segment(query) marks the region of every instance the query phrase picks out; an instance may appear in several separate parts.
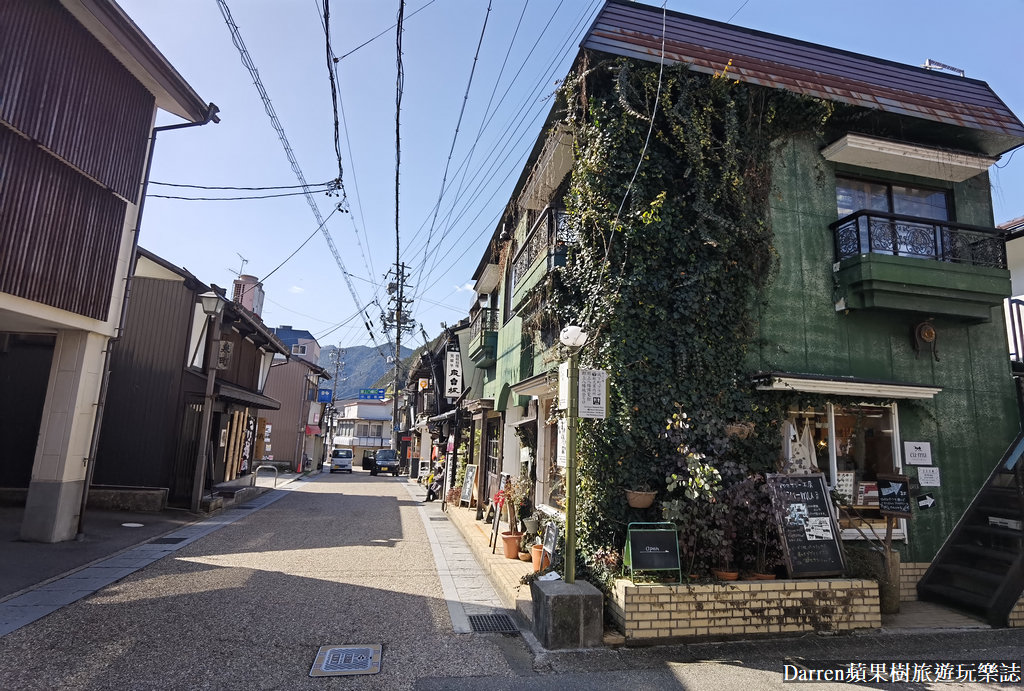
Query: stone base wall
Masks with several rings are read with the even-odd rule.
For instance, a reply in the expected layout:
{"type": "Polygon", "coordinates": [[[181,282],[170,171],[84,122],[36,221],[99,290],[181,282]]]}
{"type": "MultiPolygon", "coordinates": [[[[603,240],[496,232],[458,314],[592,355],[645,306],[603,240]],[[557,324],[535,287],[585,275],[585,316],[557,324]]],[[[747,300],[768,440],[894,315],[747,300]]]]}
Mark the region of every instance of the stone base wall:
{"type": "Polygon", "coordinates": [[[838,632],[881,627],[877,584],[873,581],[857,579],[787,580],[682,585],[635,585],[625,579],[618,579],[608,605],[611,615],[629,643],[655,643],[667,639],[724,639],[741,637],[783,635],[822,631],[838,632]]]}
{"type": "Polygon", "coordinates": [[[916,585],[930,565],[930,562],[901,562],[900,567],[900,601],[915,601],[918,599],[917,594],[916,585]]]}

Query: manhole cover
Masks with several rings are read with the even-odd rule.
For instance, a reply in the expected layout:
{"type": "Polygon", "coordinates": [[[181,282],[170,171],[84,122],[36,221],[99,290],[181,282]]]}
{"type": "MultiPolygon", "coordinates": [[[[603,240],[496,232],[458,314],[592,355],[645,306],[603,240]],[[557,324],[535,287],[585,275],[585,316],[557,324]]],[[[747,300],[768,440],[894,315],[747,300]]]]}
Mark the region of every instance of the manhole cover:
{"type": "Polygon", "coordinates": [[[448,521],[447,517],[430,517],[429,520],[434,521],[448,521]]]}
{"type": "Polygon", "coordinates": [[[380,666],[382,645],[321,646],[310,672],[310,677],[372,674],[380,673],[380,666]]]}
{"type": "Polygon", "coordinates": [[[187,539],[188,538],[182,537],[165,537],[156,539],[150,541],[150,544],[177,544],[187,539]]]}
{"type": "Polygon", "coordinates": [[[495,614],[491,615],[469,615],[470,625],[473,632],[488,633],[493,632],[518,634],[519,630],[513,619],[508,614],[495,614]]]}

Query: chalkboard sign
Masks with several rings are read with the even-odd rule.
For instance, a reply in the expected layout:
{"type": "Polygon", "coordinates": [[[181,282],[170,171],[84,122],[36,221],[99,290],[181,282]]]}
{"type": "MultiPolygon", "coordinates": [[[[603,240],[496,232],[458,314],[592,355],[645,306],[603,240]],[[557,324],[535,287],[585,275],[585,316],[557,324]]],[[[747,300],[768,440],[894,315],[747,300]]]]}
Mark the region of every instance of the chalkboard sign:
{"type": "MultiPolygon", "coordinates": [[[[490,543],[492,547],[492,554],[496,552],[496,547],[500,530],[500,524],[504,506],[499,507],[495,506],[490,543]]],[[[504,473],[500,475],[498,493],[504,490],[511,476],[504,473]]],[[[514,527],[510,527],[510,530],[514,530],[514,527]]]]}
{"type": "Polygon", "coordinates": [[[879,513],[884,516],[890,516],[908,518],[912,518],[910,499],[910,482],[907,476],[878,474],[877,479],[879,494],[879,513]]]}
{"type": "Polygon", "coordinates": [[[626,548],[623,555],[623,568],[629,570],[631,579],[634,571],[677,571],[681,582],[681,569],[678,545],[678,536],[675,525],[670,522],[649,523],[645,522],[635,522],[628,525],[626,548]]]}
{"type": "MultiPolygon", "coordinates": [[[[549,522],[545,528],[543,539],[543,554],[547,559],[547,564],[554,564],[557,547],[559,532],[558,524],[554,522],[549,522]]],[[[545,558],[542,557],[542,564],[545,558]]]]}
{"type": "Polygon", "coordinates": [[[828,491],[822,474],[791,475],[769,474],[767,478],[779,527],[788,574],[791,578],[842,575],[845,570],[843,555],[839,541],[839,532],[832,513],[828,491]]]}
{"type": "Polygon", "coordinates": [[[477,465],[473,464],[466,465],[465,475],[462,487],[459,506],[465,502],[467,506],[471,506],[472,502],[472,493],[477,469],[477,465]]]}

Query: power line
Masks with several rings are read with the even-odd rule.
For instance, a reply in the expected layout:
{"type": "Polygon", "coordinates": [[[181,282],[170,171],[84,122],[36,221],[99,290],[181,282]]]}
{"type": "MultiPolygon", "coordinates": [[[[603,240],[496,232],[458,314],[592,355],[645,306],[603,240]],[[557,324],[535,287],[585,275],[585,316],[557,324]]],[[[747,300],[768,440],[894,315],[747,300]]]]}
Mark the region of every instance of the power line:
{"type": "MultiPolygon", "coordinates": [[[[449,168],[457,141],[460,128],[465,111],[465,107],[468,100],[483,40],[485,35],[492,4],[489,0],[472,65],[463,100],[460,110],[443,174],[437,201],[434,207],[433,219],[429,228],[426,243],[425,256],[429,256],[430,250],[430,244],[435,226],[438,213],[445,190],[449,168]]],[[[417,276],[417,284],[422,276],[423,269],[426,264],[425,260],[420,266],[417,276]]]]}
{"type": "MultiPolygon", "coordinates": [[[[306,190],[299,192],[283,193],[277,194],[246,196],[224,197],[193,197],[170,195],[166,195],[147,193],[146,197],[191,201],[231,201],[252,200],[301,196],[309,194],[310,190],[306,190]]],[[[330,193],[330,190],[312,190],[316,192],[325,192],[330,193]]]]}
{"type": "MultiPolygon", "coordinates": [[[[276,132],[297,179],[303,187],[309,188],[282,126],[275,112],[269,95],[263,85],[258,71],[242,39],[238,26],[234,21],[225,0],[216,0],[231,34],[232,41],[239,53],[243,64],[249,72],[264,104],[264,108],[276,132]]],[[[343,275],[355,305],[361,304],[353,284],[348,278],[344,264],[329,232],[325,226],[325,222],[313,197],[306,191],[306,200],[319,224],[322,233],[343,275]]],[[[376,341],[367,326],[375,345],[376,341]]]]}
{"type": "MultiPolygon", "coordinates": [[[[339,60],[344,59],[355,52],[398,26],[397,24],[393,24],[370,39],[336,59],[339,60]]],[[[408,15],[410,18],[415,15],[436,1],[437,0],[431,0],[421,7],[408,15]]]]}
{"type": "MultiPolygon", "coordinates": [[[[215,186],[149,181],[149,185],[208,190],[254,191],[278,190],[291,189],[302,189],[304,185],[275,186],[258,186],[254,187],[232,186],[215,186]]],[[[324,187],[336,184],[336,179],[312,184],[307,187],[324,187]]]]}

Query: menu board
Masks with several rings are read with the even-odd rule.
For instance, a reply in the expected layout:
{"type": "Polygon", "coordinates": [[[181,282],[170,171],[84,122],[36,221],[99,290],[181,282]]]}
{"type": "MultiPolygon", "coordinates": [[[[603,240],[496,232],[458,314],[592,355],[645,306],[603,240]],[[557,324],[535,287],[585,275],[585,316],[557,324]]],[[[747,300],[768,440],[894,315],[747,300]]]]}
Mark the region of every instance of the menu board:
{"type": "Polygon", "coordinates": [[[878,474],[879,496],[879,513],[884,516],[888,516],[908,518],[912,517],[909,490],[909,478],[906,476],[878,474]]]}
{"type": "Polygon", "coordinates": [[[842,575],[845,570],[838,529],[831,510],[828,492],[823,474],[788,475],[768,474],[767,479],[778,524],[788,573],[790,578],[842,575]]]}
{"type": "Polygon", "coordinates": [[[466,467],[464,480],[460,497],[460,507],[464,502],[468,506],[472,506],[472,495],[476,478],[477,465],[469,463],[466,467]]]}

